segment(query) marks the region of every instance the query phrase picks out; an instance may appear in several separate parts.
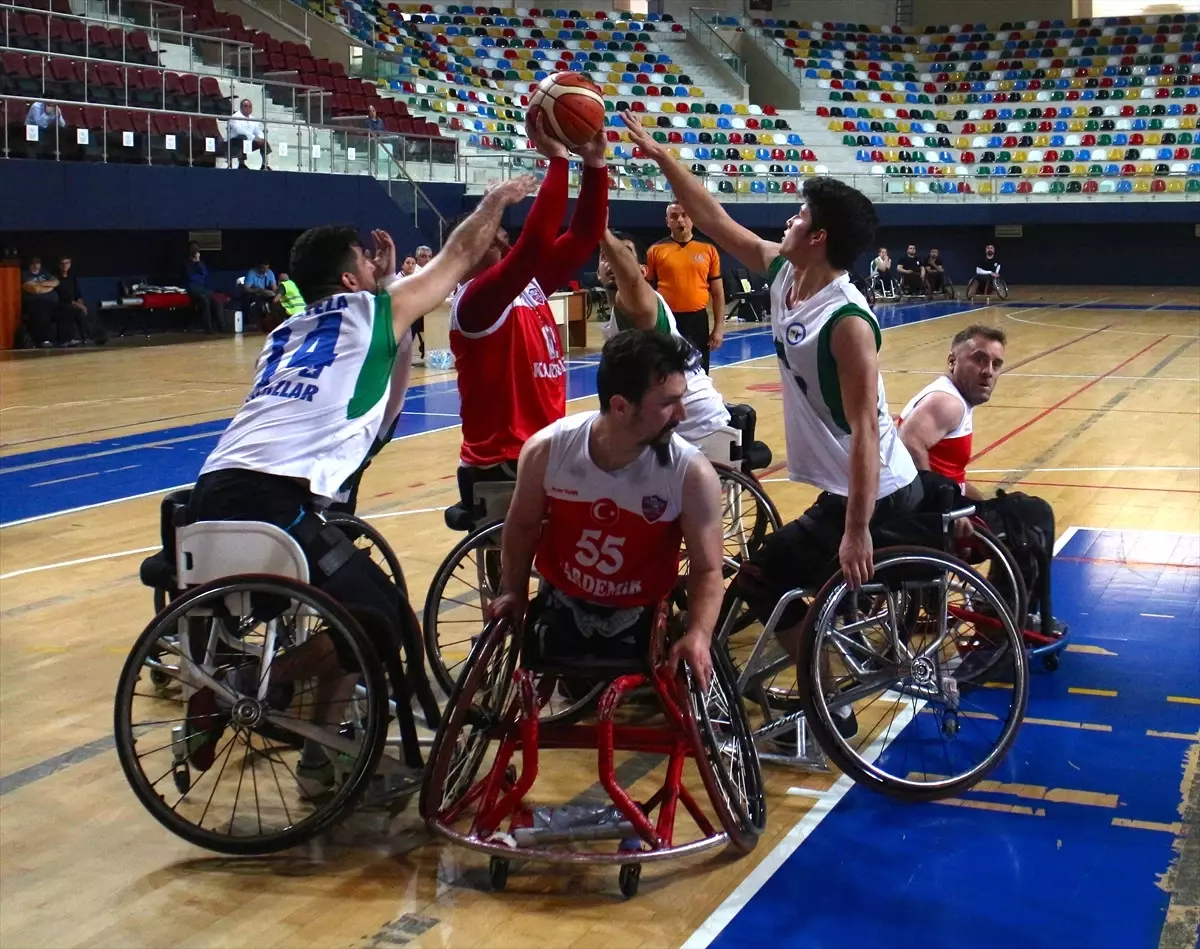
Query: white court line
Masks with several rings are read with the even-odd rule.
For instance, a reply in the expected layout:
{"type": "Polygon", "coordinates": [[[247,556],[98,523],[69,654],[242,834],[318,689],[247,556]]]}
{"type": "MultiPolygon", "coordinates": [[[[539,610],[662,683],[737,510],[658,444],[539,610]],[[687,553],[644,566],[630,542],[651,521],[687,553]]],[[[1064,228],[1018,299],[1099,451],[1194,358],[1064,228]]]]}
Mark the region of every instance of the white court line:
{"type": "MultiPolygon", "coordinates": [[[[1200,467],[1194,466],[1150,466],[1116,465],[1114,466],[1077,467],[1042,467],[1027,469],[1023,467],[991,469],[970,469],[975,473],[1003,473],[1015,471],[1046,472],[1096,472],[1119,471],[1199,471],[1200,467]]],[[[1079,487],[1088,487],[1086,484],[1079,487]]]]}
{"type": "MultiPolygon", "coordinates": [[[[113,559],[160,550],[161,546],[153,546],[109,553],[21,569],[0,575],[0,581],[39,572],[80,565],[109,559],[113,559]]],[[[444,506],[427,508],[402,510],[364,516],[363,520],[373,520],[444,511],[444,506]]]]}
{"type": "MultiPolygon", "coordinates": [[[[1167,334],[1139,331],[1117,329],[1110,327],[1103,331],[1128,335],[1151,336],[1157,337],[1164,335],[1183,338],[1200,339],[1200,334],[1172,333],[1167,334]]],[[[1076,325],[1050,323],[1023,319],[1011,314],[1005,314],[1005,318],[1020,323],[1047,328],[1059,328],[1077,330],[1088,328],[1076,325]]],[[[1063,308],[1065,310],[1084,308],[1092,304],[1080,304],[1073,307],[1063,308]]],[[[1029,308],[1026,312],[1034,311],[1038,309],[1046,309],[1046,307],[1029,308]]],[[[1103,297],[1091,303],[1098,303],[1110,298],[1103,297]]]]}
{"type": "MultiPolygon", "coordinates": [[[[843,774],[816,802],[813,806],[777,845],[747,876],[683,945],[682,949],[706,949],[736,915],[799,847],[854,785],[853,779],[843,774]]],[[[861,757],[873,763],[887,747],[886,735],[892,733],[889,727],[888,732],[879,734],[861,757]]],[[[892,721],[900,726],[894,731],[897,738],[917,712],[912,703],[906,703],[892,721]]]]}

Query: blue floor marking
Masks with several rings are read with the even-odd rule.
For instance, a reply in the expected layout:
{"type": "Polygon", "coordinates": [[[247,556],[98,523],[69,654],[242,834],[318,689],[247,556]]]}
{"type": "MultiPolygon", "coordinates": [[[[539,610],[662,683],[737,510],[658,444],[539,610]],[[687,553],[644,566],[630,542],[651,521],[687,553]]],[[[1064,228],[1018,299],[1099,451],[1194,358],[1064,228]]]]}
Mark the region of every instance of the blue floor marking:
{"type": "Polygon", "coordinates": [[[1045,817],[936,805],[904,805],[855,786],[728,923],[710,945],[726,949],[749,945],[841,949],[847,946],[929,947],[1138,949],[1156,947],[1170,896],[1156,885],[1176,855],[1170,831],[1112,826],[1114,817],[1172,825],[1180,820],[1180,785],[1188,741],[1147,736],[1147,730],[1200,734],[1200,706],[1168,703],[1167,695],[1200,696],[1200,536],[1081,529],[1064,546],[1055,562],[1055,612],[1072,626],[1075,642],[1103,647],[1117,656],[1065,652],[1059,670],[1047,674],[1035,662],[1027,717],[1111,725],[1111,733],[1025,723],[1012,750],[990,780],[1119,795],[1117,808],[1024,799],[1008,794],[969,792],[967,799],[1045,808],[1045,817]],[[1117,690],[1116,698],[1068,694],[1070,686],[1117,690]],[[1168,614],[1168,618],[1144,618],[1143,613],[1168,614]]]}
{"type": "MultiPolygon", "coordinates": [[[[119,437],[9,455],[0,460],[0,525],[150,493],[193,482],[203,462],[230,420],[222,419],[119,437]]],[[[459,403],[455,379],[412,386],[408,394],[396,437],[406,437],[456,427],[459,403]]],[[[721,349],[711,355],[712,367],[773,355],[774,350],[769,329],[764,325],[729,334],[721,349]]],[[[966,311],[962,303],[940,301],[876,308],[881,326],[886,329],[966,311]]],[[[569,358],[568,400],[595,395],[597,354],[569,358]]]]}

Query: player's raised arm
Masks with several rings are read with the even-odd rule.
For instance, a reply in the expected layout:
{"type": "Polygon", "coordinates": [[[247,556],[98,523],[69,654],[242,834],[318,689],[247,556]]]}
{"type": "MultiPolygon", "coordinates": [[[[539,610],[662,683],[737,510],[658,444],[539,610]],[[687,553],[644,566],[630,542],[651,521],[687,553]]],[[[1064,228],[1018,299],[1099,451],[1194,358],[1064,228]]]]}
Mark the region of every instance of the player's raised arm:
{"type": "MultiPolygon", "coordinates": [[[[379,245],[380,237],[375,237],[380,252],[375,257],[377,277],[390,279],[385,288],[391,297],[394,331],[397,339],[409,332],[410,325],[442,302],[472,270],[492,243],[506,208],[521,201],[537,189],[537,179],[530,175],[522,175],[499,184],[485,195],[474,211],[454,232],[440,251],[422,271],[400,281],[392,279],[395,273],[395,256],[394,243],[389,249],[379,245]]],[[[391,245],[391,238],[384,235],[387,243],[391,245]]]]}
{"type": "Polygon", "coordinates": [[[702,180],[694,176],[646,131],[635,114],[628,111],[622,113],[622,118],[630,133],[633,144],[640,146],[646,156],[657,163],[670,183],[676,201],[682,206],[697,228],[750,269],[761,274],[766,274],[772,262],[780,253],[779,243],[764,240],[734,221],[707,190],[702,180]]]}
{"type": "Polygon", "coordinates": [[[634,329],[654,329],[658,314],[658,298],[646,280],[634,249],[606,228],[601,239],[602,265],[608,269],[617,285],[615,304],[634,329]]]}

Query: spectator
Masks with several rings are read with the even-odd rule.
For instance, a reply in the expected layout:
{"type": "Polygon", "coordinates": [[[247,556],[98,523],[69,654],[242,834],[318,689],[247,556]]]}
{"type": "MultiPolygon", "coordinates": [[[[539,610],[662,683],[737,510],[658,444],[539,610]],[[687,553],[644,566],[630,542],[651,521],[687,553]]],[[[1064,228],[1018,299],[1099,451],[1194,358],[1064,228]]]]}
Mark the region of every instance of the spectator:
{"type": "Polygon", "coordinates": [[[57,293],[59,302],[56,321],[59,327],[64,329],[68,337],[67,345],[77,345],[83,342],[93,341],[98,344],[107,342],[107,334],[99,327],[94,325],[78,284],[78,279],[72,272],[72,259],[66,255],[59,259],[56,277],[58,281],[57,293]]]}
{"type": "Polygon", "coordinates": [[[433,256],[433,251],[428,245],[421,245],[416,248],[415,252],[416,272],[420,272],[429,263],[433,256]]]}
{"type": "Polygon", "coordinates": [[[262,262],[248,272],[244,279],[243,290],[247,305],[248,314],[257,316],[260,326],[264,325],[264,318],[272,302],[278,298],[278,286],[277,281],[267,262],[262,262]]]}
{"type": "Polygon", "coordinates": [[[262,170],[270,170],[267,157],[271,152],[271,148],[265,137],[265,131],[261,123],[252,117],[253,108],[250,99],[241,99],[240,112],[228,120],[228,142],[230,150],[230,161],[236,153],[239,169],[247,168],[243,143],[249,142],[252,149],[262,153],[262,170]]]}
{"type": "Polygon", "coordinates": [[[40,101],[34,101],[29,109],[25,121],[25,126],[36,126],[44,131],[54,125],[64,129],[67,123],[60,108],[52,103],[44,103],[40,101]]]}
{"type": "Polygon", "coordinates": [[[892,262],[886,247],[879,247],[878,256],[871,262],[871,286],[875,295],[885,298],[894,297],[894,280],[891,272],[892,268],[892,262]]]}
{"type": "Polygon", "coordinates": [[[996,251],[993,243],[985,246],[984,258],[977,264],[974,274],[968,284],[966,295],[967,300],[971,300],[977,293],[989,296],[996,293],[996,281],[999,276],[1001,266],[996,257],[996,251]]]}
{"type": "Polygon", "coordinates": [[[672,203],[666,208],[666,223],[671,235],[650,247],[646,257],[647,279],[654,284],[674,314],[679,332],[700,353],[703,368],[707,373],[710,363],[710,350],[719,348],[723,341],[725,312],[724,284],[721,275],[719,253],[713,245],[694,238],[692,221],[679,203],[672,203]],[[711,333],[707,308],[711,302],[713,316],[711,333]]]}
{"type": "Polygon", "coordinates": [[[926,293],[924,274],[924,267],[917,253],[917,246],[910,244],[907,248],[905,257],[897,263],[896,270],[899,276],[903,292],[908,295],[913,296],[926,293]]]}
{"type": "Polygon", "coordinates": [[[279,302],[288,318],[304,312],[307,308],[303,297],[295,283],[290,279],[287,273],[282,272],[279,276],[279,302]]]}
{"type": "Polygon", "coordinates": [[[372,105],[368,107],[368,117],[366,123],[366,127],[369,131],[377,133],[385,131],[384,120],[378,117],[375,107],[372,105]]]}
{"type": "Polygon", "coordinates": [[[401,266],[400,272],[402,276],[410,276],[417,272],[417,264],[414,256],[407,256],[404,260],[401,266]]]}
{"type": "Polygon", "coordinates": [[[220,328],[220,306],[209,290],[208,285],[208,269],[201,259],[200,251],[193,246],[186,269],[185,284],[186,291],[194,306],[200,327],[205,332],[211,334],[218,332],[220,328]]]}
{"type": "Polygon", "coordinates": [[[27,269],[21,274],[22,310],[28,332],[34,346],[49,348],[62,341],[62,333],[58,325],[59,300],[57,291],[58,281],[53,275],[43,270],[40,257],[34,256],[29,259],[27,269]]]}

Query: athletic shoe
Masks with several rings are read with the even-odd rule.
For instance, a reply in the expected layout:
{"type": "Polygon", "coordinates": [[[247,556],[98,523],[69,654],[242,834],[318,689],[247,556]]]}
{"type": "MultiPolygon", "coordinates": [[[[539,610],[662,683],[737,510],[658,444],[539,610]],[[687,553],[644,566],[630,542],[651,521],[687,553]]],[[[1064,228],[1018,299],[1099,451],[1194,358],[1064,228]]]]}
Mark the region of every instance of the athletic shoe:
{"type": "Polygon", "coordinates": [[[316,764],[307,764],[302,761],[296,766],[295,773],[297,782],[305,796],[314,800],[334,792],[336,785],[336,775],[333,762],[326,758],[323,762],[316,764]]]}

